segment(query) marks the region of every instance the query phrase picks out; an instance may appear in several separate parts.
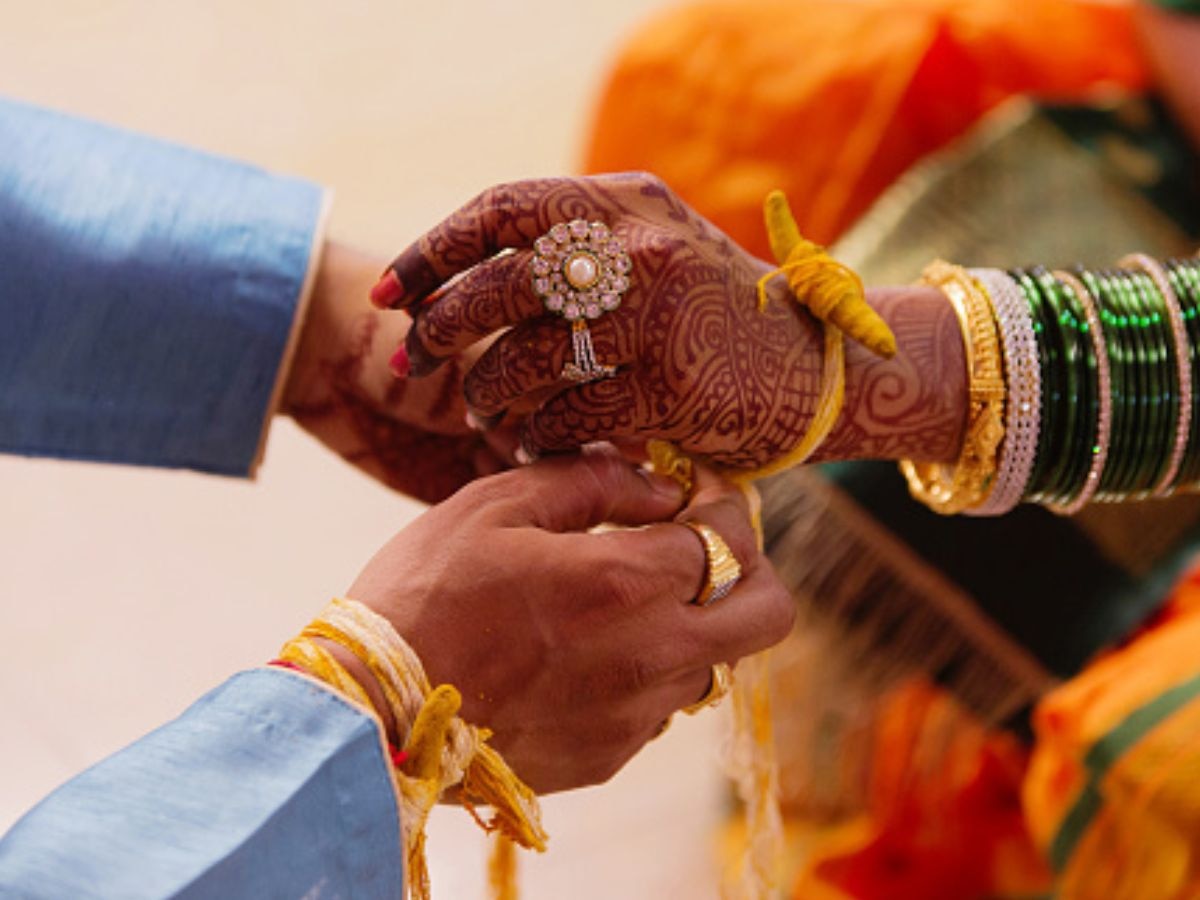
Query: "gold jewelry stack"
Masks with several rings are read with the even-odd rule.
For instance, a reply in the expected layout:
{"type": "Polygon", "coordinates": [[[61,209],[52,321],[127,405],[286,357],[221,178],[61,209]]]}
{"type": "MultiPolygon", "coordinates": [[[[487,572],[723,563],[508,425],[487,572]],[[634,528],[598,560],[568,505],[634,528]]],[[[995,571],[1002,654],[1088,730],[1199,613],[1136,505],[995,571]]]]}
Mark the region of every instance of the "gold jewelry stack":
{"type": "Polygon", "coordinates": [[[954,466],[904,461],[900,464],[914,496],[938,513],[953,514],[983,503],[994,486],[998,467],[997,450],[1005,434],[1003,419],[1006,387],[1002,372],[1001,347],[996,317],[988,293],[979,282],[962,268],[939,261],[927,267],[922,282],[940,288],[954,308],[962,330],[968,374],[968,419],[960,457],[954,466]]]}
{"type": "Polygon", "coordinates": [[[965,269],[937,261],[927,269],[922,280],[943,290],[962,322],[969,382],[968,424],[960,458],[955,465],[900,463],[913,495],[934,510],[944,514],[1001,515],[1022,502],[1035,502],[1068,516],[1090,503],[1164,496],[1200,488],[1200,412],[1197,408],[1197,358],[1200,346],[1200,259],[1159,261],[1135,253],[1110,269],[965,269]]]}

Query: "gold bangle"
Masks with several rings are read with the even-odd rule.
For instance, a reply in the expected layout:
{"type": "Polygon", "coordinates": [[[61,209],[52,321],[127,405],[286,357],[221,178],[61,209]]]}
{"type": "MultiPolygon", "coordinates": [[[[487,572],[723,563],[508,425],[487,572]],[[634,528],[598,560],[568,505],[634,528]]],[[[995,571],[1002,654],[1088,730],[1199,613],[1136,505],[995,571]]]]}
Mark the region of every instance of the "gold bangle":
{"type": "Polygon", "coordinates": [[[930,264],[923,272],[921,283],[939,288],[947,298],[958,316],[963,335],[969,383],[967,427],[958,461],[952,466],[941,463],[921,463],[910,460],[901,461],[900,467],[907,480],[912,496],[936,512],[949,515],[984,503],[993,487],[998,464],[998,449],[1004,436],[1003,420],[1006,392],[998,332],[990,299],[985,289],[963,268],[939,260],[930,264]]]}

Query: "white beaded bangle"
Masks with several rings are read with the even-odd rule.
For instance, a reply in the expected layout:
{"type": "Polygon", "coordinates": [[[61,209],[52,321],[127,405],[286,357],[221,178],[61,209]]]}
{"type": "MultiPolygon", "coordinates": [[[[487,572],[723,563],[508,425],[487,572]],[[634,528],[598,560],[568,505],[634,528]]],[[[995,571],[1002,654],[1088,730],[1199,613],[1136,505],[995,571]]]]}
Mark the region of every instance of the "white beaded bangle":
{"type": "Polygon", "coordinates": [[[1041,409],[1041,375],[1031,310],[1018,284],[1003,271],[994,269],[973,269],[969,272],[986,290],[991,301],[1001,340],[1006,383],[1005,435],[999,451],[997,472],[991,491],[980,505],[963,511],[972,516],[997,516],[1008,512],[1020,503],[1032,473],[1040,431],[1041,409]]]}
{"type": "Polygon", "coordinates": [[[1172,332],[1178,384],[1179,408],[1175,430],[1173,450],[1166,470],[1151,492],[1154,497],[1170,496],[1187,444],[1193,404],[1192,377],[1186,327],[1181,306],[1165,272],[1160,263],[1147,255],[1138,253],[1128,255],[1119,261],[1118,265],[1124,268],[1138,270],[1149,276],[1164,299],[1172,332]]]}
{"type": "Polygon", "coordinates": [[[1067,272],[1055,270],[1052,274],[1054,278],[1067,286],[1083,307],[1096,360],[1099,409],[1097,419],[1095,443],[1091,465],[1079,494],[1067,503],[1048,505],[1051,510],[1061,515],[1073,515],[1082,509],[1094,496],[1101,480],[1107,458],[1111,435],[1112,404],[1110,367],[1105,339],[1096,303],[1084,285],[1074,276],[1067,272]]]}

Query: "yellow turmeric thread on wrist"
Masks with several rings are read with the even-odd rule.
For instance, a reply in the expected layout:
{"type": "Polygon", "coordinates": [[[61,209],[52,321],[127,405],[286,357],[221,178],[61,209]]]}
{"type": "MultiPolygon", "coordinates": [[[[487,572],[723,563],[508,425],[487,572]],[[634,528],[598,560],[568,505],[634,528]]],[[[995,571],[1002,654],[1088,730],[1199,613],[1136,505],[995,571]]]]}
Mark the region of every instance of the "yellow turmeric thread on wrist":
{"type": "Polygon", "coordinates": [[[822,246],[802,238],[783,192],[776,190],[767,195],[764,205],[764,217],[772,252],[779,267],[761,278],[758,283],[759,310],[767,306],[766,285],[778,275],[785,275],[796,301],[805,306],[821,321],[837,326],[850,338],[881,357],[891,358],[897,351],[896,340],[889,326],[867,302],[861,279],[851,269],[831,258],[822,246]]]}
{"type": "Polygon", "coordinates": [[[461,694],[450,685],[431,687],[418,657],[384,618],[353,600],[338,598],[280,651],[280,659],[294,664],[371,711],[368,693],[318,640],[329,640],[346,649],[367,666],[380,685],[404,744],[407,760],[394,771],[405,844],[406,872],[410,896],[418,900],[429,898],[429,880],[425,852],[425,826],[430,812],[447,788],[460,784],[460,801],[482,829],[499,832],[500,839],[541,851],[545,849],[547,836],[541,824],[537,798],[487,742],[491,733],[460,720],[461,694]],[[491,806],[493,815],[486,819],[477,811],[479,806],[491,806]]]}
{"type": "Polygon", "coordinates": [[[780,267],[760,277],[757,285],[759,310],[765,310],[769,301],[767,290],[769,282],[780,275],[786,276],[794,301],[808,309],[821,323],[824,336],[821,388],[808,429],[793,449],[757,470],[735,474],[736,481],[755,480],[801,464],[810,458],[832,431],[843,408],[845,392],[845,363],[844,334],[879,355],[891,358],[896,352],[895,338],[889,327],[867,303],[861,281],[852,270],[832,259],[822,247],[802,237],[782,192],[773,190],[764,203],[764,217],[772,251],[780,267]]]}

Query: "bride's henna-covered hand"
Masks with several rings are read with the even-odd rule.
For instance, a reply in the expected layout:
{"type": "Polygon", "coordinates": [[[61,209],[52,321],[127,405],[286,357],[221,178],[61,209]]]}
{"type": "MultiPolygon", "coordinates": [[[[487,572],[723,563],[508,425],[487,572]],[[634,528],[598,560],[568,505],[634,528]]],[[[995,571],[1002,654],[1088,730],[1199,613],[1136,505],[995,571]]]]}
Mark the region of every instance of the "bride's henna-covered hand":
{"type": "MultiPolygon", "coordinates": [[[[494,423],[509,410],[532,410],[522,424],[522,441],[532,453],[569,449],[599,438],[662,438],[729,467],[755,468],[791,450],[806,432],[820,389],[822,343],[816,323],[792,301],[782,277],[773,282],[766,310],[757,308],[756,282],[772,266],[749,255],[679,199],[656,176],[634,174],[537,180],[497,186],[484,192],[404,251],[372,292],[376,303],[415,310],[416,324],[405,342],[413,376],[427,376],[486,336],[511,326],[480,358],[464,379],[466,398],[477,420],[494,423]],[[599,363],[618,366],[615,376],[579,386],[563,380],[560,373],[572,357],[570,326],[562,317],[548,314],[533,289],[530,268],[533,242],[557,223],[578,219],[604,222],[621,241],[632,260],[631,284],[619,308],[588,322],[599,363]]],[[[952,458],[956,452],[965,411],[965,373],[957,321],[939,293],[917,289],[872,295],[901,344],[894,360],[878,360],[859,348],[848,347],[846,407],[819,458],[880,457],[952,458]]]]}
{"type": "Polygon", "coordinates": [[[480,475],[491,474],[505,467],[500,455],[488,443],[494,436],[481,436],[466,427],[461,377],[468,359],[453,361],[432,378],[409,382],[392,377],[388,362],[411,325],[407,315],[384,315],[368,307],[362,299],[381,268],[380,260],[334,243],[325,248],[295,356],[285,387],[281,409],[341,456],[389,486],[429,502],[437,502],[480,475]]]}

